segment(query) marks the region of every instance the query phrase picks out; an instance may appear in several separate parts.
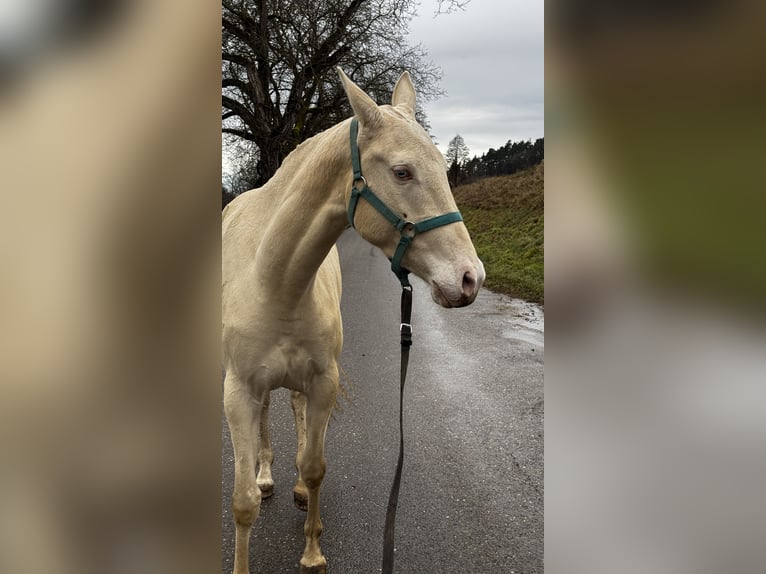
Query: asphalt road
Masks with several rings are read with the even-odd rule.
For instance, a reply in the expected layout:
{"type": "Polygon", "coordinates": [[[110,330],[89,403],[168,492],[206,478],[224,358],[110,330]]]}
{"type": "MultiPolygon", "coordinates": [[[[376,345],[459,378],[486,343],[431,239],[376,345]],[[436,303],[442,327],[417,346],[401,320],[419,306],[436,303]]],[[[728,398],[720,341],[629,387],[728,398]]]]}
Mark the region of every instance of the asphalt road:
{"type": "MultiPolygon", "coordinates": [[[[471,307],[447,310],[435,305],[424,282],[414,279],[413,339],[405,397],[405,462],[396,523],[396,572],[404,574],[543,573],[543,320],[536,308],[484,290],[471,307]]],[[[398,451],[399,285],[384,256],[349,230],[338,240],[343,271],[343,315],[345,342],[341,361],[351,400],[343,400],[328,429],[326,444],[327,474],[320,494],[324,532],[321,541],[330,574],[363,574],[380,572],[385,511],[398,451]]],[[[264,501],[251,538],[250,565],[252,574],[296,573],[303,546],[303,514],[293,506],[295,440],[288,392],[282,389],[273,393],[271,414],[275,488],[273,497],[264,501]]],[[[229,505],[233,483],[233,455],[225,423],[223,437],[223,572],[230,573],[233,565],[234,529],[229,505]]]]}

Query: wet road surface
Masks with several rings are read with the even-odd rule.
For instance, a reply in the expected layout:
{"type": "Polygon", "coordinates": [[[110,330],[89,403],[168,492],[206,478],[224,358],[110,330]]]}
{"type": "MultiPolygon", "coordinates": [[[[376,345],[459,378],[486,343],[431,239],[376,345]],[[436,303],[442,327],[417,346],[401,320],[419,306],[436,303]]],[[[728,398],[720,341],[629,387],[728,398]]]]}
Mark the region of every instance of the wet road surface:
{"type": "MultiPolygon", "coordinates": [[[[447,310],[435,305],[425,284],[414,277],[413,339],[405,397],[405,460],[396,525],[395,572],[404,574],[543,573],[543,314],[534,306],[486,291],[468,308],[447,310]]],[[[400,287],[384,256],[349,230],[338,241],[343,271],[343,316],[345,341],[341,362],[350,396],[331,420],[326,443],[327,472],[320,496],[323,524],[322,549],[328,560],[328,574],[363,574],[380,572],[385,511],[398,453],[399,301],[400,287]]],[[[303,545],[303,514],[293,506],[295,439],[288,392],[282,388],[272,394],[271,419],[275,488],[274,496],[264,501],[251,538],[250,567],[253,574],[297,573],[303,545]]],[[[223,423],[223,572],[232,572],[235,528],[229,507],[233,481],[233,459],[228,431],[223,423]]]]}

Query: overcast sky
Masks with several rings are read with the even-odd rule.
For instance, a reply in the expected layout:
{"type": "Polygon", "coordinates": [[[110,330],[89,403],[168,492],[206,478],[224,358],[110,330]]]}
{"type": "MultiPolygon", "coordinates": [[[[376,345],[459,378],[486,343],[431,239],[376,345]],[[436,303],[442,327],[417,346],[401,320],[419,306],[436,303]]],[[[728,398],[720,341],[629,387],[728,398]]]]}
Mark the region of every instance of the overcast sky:
{"type": "MultiPolygon", "coordinates": [[[[414,45],[420,43],[427,49],[429,58],[444,71],[440,86],[448,93],[438,100],[427,103],[425,107],[432,132],[440,149],[445,152],[450,141],[458,132],[468,145],[471,157],[485,153],[490,147],[499,148],[509,140],[534,140],[544,135],[544,35],[544,0],[471,0],[464,11],[433,16],[437,0],[422,0],[417,17],[411,22],[409,42],[414,45]]],[[[229,161],[224,152],[222,169],[229,171],[229,161]]]]}
{"type": "Polygon", "coordinates": [[[534,140],[544,135],[544,47],[543,43],[544,5],[543,0],[472,0],[465,10],[433,17],[436,0],[423,0],[419,10],[420,14],[410,25],[410,44],[423,43],[431,60],[443,70],[441,85],[448,95],[425,105],[432,132],[443,153],[452,138],[459,133],[469,147],[471,157],[502,146],[509,140],[534,140]]]}

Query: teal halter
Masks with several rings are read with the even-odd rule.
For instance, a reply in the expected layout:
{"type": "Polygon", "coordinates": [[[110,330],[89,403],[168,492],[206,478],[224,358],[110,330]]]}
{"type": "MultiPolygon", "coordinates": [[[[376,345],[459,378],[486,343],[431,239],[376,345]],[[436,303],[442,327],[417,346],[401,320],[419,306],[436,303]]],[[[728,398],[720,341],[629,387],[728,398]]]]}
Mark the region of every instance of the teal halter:
{"type": "Polygon", "coordinates": [[[354,216],[359,199],[361,196],[400,232],[401,237],[391,261],[391,269],[400,281],[403,287],[411,287],[408,278],[409,270],[401,267],[401,263],[407,249],[416,235],[451,223],[463,221],[461,214],[457,211],[426,219],[416,223],[402,219],[381,200],[369,187],[366,180],[362,174],[359,150],[357,142],[358,128],[358,121],[354,117],[351,122],[350,138],[353,173],[353,178],[351,196],[348,208],[348,216],[351,227],[354,227],[354,216]],[[363,186],[360,190],[356,184],[361,181],[363,186]]]}

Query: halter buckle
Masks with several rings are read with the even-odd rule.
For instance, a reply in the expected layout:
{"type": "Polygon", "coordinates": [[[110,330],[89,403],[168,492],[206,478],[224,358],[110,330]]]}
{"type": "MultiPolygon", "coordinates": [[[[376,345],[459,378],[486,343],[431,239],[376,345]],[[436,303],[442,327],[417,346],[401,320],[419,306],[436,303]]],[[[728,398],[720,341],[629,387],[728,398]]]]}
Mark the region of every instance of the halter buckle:
{"type": "Polygon", "coordinates": [[[400,235],[412,238],[416,235],[415,224],[410,221],[405,221],[401,227],[400,231],[400,235]]]}
{"type": "Polygon", "coordinates": [[[412,326],[408,323],[400,323],[400,343],[403,348],[412,346],[412,326]]]}

